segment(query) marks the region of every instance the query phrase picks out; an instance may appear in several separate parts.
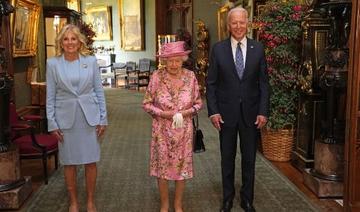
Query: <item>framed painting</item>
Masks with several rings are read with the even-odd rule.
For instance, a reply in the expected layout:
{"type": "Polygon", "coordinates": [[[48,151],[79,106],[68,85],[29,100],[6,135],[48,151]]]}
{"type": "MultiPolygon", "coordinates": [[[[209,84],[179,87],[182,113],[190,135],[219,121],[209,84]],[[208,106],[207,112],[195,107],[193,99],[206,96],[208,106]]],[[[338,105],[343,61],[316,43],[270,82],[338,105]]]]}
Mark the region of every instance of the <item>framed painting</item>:
{"type": "Polygon", "coordinates": [[[223,40],[229,36],[228,30],[227,27],[227,14],[230,9],[231,8],[227,5],[222,7],[217,11],[218,30],[218,37],[219,41],[222,40],[223,40]]]}
{"type": "Polygon", "coordinates": [[[36,54],[37,46],[37,40],[39,20],[40,10],[40,6],[33,0],[16,0],[18,1],[13,0],[11,4],[15,7],[15,11],[11,18],[12,31],[13,39],[13,57],[22,57],[33,56],[36,54]]]}
{"type": "Polygon", "coordinates": [[[112,21],[111,17],[112,17],[111,11],[111,7],[109,6],[98,6],[96,7],[92,7],[88,8],[85,10],[86,16],[86,23],[92,24],[94,30],[96,34],[96,37],[94,37],[94,40],[112,40],[112,21]]]}
{"type": "Polygon", "coordinates": [[[125,51],[140,51],[145,50],[144,31],[144,0],[119,0],[120,10],[120,14],[121,36],[121,48],[125,51]]]}

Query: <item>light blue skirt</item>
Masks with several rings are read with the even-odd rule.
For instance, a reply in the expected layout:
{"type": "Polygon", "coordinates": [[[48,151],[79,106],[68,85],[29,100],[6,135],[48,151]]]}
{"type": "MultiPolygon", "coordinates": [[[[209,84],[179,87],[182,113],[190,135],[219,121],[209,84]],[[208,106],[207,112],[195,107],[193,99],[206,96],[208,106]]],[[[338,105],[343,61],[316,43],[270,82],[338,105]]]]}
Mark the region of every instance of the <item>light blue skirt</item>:
{"type": "Polygon", "coordinates": [[[85,116],[78,103],[75,115],[75,119],[73,127],[69,129],[62,129],[63,134],[64,138],[63,142],[59,142],[59,157],[61,165],[76,165],[87,164],[100,161],[100,147],[96,133],[96,127],[90,126],[86,120],[85,116]]]}

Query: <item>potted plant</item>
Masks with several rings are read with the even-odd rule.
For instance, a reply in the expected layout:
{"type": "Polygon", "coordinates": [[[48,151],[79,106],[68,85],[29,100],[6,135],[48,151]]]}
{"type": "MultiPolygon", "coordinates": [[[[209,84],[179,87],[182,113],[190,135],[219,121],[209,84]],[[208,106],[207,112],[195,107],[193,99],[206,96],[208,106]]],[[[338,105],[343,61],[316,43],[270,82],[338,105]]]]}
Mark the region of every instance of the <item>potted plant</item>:
{"type": "Polygon", "coordinates": [[[256,18],[254,26],[257,30],[257,34],[259,41],[263,43],[265,50],[266,59],[268,67],[269,80],[272,92],[270,102],[270,115],[266,128],[262,131],[263,147],[264,154],[269,160],[286,161],[290,160],[290,156],[293,140],[293,129],[296,123],[297,100],[298,92],[297,88],[298,80],[297,73],[300,61],[301,53],[301,37],[302,33],[301,26],[301,22],[304,15],[304,7],[300,5],[294,0],[270,0],[264,5],[262,11],[256,18]],[[273,142],[272,146],[266,146],[268,141],[273,142]],[[281,153],[282,149],[287,152],[281,153]],[[274,155],[267,155],[267,153],[272,154],[274,155]]]}

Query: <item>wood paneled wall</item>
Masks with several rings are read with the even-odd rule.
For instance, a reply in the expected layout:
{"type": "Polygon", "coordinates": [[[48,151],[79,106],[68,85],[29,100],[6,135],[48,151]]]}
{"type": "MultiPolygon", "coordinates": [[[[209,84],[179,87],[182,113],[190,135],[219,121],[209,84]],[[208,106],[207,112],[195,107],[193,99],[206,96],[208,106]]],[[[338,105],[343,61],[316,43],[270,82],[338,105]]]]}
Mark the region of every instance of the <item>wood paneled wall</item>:
{"type": "Polygon", "coordinates": [[[360,9],[358,0],[352,0],[352,9],[351,32],[349,41],[350,53],[348,84],[347,111],[346,143],[345,146],[345,181],[344,204],[344,211],[360,211],[360,132],[360,107],[359,109],[360,93],[360,9]]]}
{"type": "MultiPolygon", "coordinates": [[[[171,26],[168,25],[172,22],[169,22],[170,19],[171,21],[171,17],[168,17],[169,13],[168,11],[169,5],[168,0],[156,0],[155,3],[156,25],[156,38],[157,40],[157,35],[164,34],[168,34],[168,30],[171,26]]],[[[156,44],[156,51],[158,51],[157,46],[156,44]]]]}

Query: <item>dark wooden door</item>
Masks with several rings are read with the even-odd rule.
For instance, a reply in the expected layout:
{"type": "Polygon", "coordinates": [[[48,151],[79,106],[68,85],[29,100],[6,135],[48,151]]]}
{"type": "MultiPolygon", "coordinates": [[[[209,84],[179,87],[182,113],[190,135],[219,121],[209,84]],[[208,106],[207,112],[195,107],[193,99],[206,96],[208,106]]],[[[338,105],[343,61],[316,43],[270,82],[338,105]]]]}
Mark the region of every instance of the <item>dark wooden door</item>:
{"type": "Polygon", "coordinates": [[[352,0],[352,9],[351,32],[349,43],[350,51],[349,74],[348,82],[347,115],[346,140],[345,147],[345,181],[344,204],[345,211],[360,211],[360,127],[360,103],[359,105],[360,97],[360,50],[360,4],[358,0],[352,0]]]}
{"type": "MultiPolygon", "coordinates": [[[[5,152],[9,149],[10,142],[9,109],[9,100],[12,95],[11,90],[12,92],[13,79],[13,70],[12,53],[11,51],[12,47],[11,43],[10,22],[10,13],[14,8],[10,8],[8,0],[0,0],[0,152],[5,152]]],[[[4,182],[0,182],[1,185],[4,182]]]]}
{"type": "Polygon", "coordinates": [[[45,60],[46,62],[46,58],[51,58],[49,57],[55,56],[55,38],[57,34],[61,29],[63,26],[69,23],[73,23],[74,24],[78,23],[81,19],[81,14],[76,11],[69,9],[65,7],[43,7],[44,24],[45,28],[44,30],[45,34],[45,60]]]}

